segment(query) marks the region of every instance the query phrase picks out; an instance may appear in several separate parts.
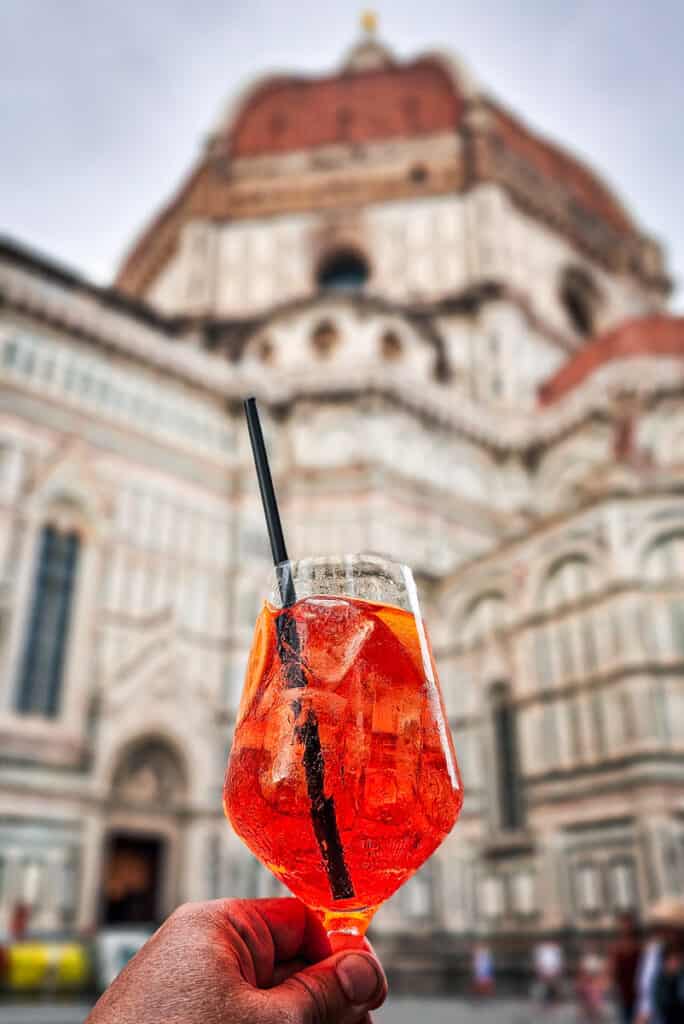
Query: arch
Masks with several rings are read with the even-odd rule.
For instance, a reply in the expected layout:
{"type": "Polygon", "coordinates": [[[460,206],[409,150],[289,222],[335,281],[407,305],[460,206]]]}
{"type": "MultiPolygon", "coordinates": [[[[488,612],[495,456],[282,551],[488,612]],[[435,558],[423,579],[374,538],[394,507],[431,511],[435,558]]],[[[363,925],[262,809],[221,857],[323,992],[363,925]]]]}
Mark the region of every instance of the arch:
{"type": "Polygon", "coordinates": [[[644,546],[639,561],[639,566],[644,578],[651,582],[660,582],[672,579],[684,579],[684,527],[673,526],[668,529],[663,529],[661,525],[655,536],[651,538],[644,546]]]}
{"type": "Polygon", "coordinates": [[[614,431],[612,427],[595,425],[590,435],[576,435],[551,449],[542,460],[532,482],[534,502],[541,510],[550,511],[560,507],[566,509],[569,501],[576,502],[582,495],[582,487],[600,467],[614,463],[613,447],[614,443],[614,431]]]}
{"type": "Polygon", "coordinates": [[[36,471],[29,485],[27,493],[27,509],[34,523],[41,525],[49,519],[62,528],[75,528],[83,538],[100,539],[105,536],[111,524],[113,505],[111,491],[99,478],[83,445],[79,440],[72,440],[49,456],[36,471]]]}
{"type": "Polygon", "coordinates": [[[680,586],[670,594],[655,599],[647,598],[642,605],[641,620],[644,647],[656,657],[684,657],[684,597],[681,592],[681,584],[684,579],[684,529],[675,526],[665,530],[661,529],[642,550],[639,569],[641,577],[651,584],[671,584],[676,581],[680,586]]]}
{"type": "Polygon", "coordinates": [[[577,536],[572,541],[572,547],[565,546],[568,542],[559,536],[556,543],[538,551],[529,557],[531,568],[526,587],[526,611],[533,612],[545,609],[542,600],[547,580],[567,561],[580,560],[586,562],[589,568],[589,578],[592,585],[608,575],[605,554],[590,535],[577,536]]]}
{"type": "Polygon", "coordinates": [[[560,554],[550,562],[537,582],[536,608],[548,613],[568,608],[572,609],[571,615],[555,615],[537,628],[534,634],[534,655],[538,686],[543,690],[553,687],[560,680],[574,679],[596,671],[599,659],[598,628],[594,609],[578,611],[575,607],[583,597],[595,591],[601,578],[596,568],[596,562],[586,550],[576,549],[560,554]]]}
{"type": "Polygon", "coordinates": [[[547,570],[538,593],[538,603],[541,607],[549,610],[569,603],[574,603],[586,594],[593,590],[598,580],[598,574],[590,557],[583,551],[575,550],[556,557],[547,570]]]}
{"type": "Polygon", "coordinates": [[[461,641],[467,645],[479,642],[507,625],[508,611],[504,594],[500,591],[492,589],[481,593],[471,599],[464,609],[460,634],[461,641]]]}
{"type": "Polygon", "coordinates": [[[157,731],[133,735],[114,750],[110,759],[106,776],[107,788],[113,801],[169,811],[175,808],[187,798],[190,785],[190,778],[186,754],[176,737],[157,731]]]}
{"type": "Polygon", "coordinates": [[[316,282],[319,289],[329,291],[353,292],[362,290],[369,278],[370,272],[368,261],[358,250],[350,247],[342,247],[327,253],[319,263],[316,274],[316,282]]]}

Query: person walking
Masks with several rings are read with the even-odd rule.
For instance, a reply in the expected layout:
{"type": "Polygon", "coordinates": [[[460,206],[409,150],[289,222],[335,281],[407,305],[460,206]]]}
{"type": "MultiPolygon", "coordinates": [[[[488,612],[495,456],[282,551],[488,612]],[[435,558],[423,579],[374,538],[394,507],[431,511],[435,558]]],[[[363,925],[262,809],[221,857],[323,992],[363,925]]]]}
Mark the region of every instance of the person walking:
{"type": "Polygon", "coordinates": [[[648,939],[642,950],[637,976],[637,1002],[635,1024],[663,1024],[655,999],[655,989],[663,964],[663,952],[684,928],[684,902],[678,900],[666,899],[660,901],[650,908],[648,915],[648,939]]]}
{"type": "Polygon", "coordinates": [[[472,989],[475,996],[481,998],[493,996],[495,987],[493,957],[488,946],[483,943],[477,943],[474,948],[472,959],[472,989]]]}
{"type": "Polygon", "coordinates": [[[536,980],[535,987],[537,998],[543,1007],[551,1008],[557,1005],[561,997],[562,980],[564,967],[563,951],[558,943],[552,940],[541,941],[535,948],[534,955],[535,976],[536,980]]]}
{"type": "Polygon", "coordinates": [[[633,1024],[637,1005],[637,978],[642,949],[642,943],[639,936],[636,918],[629,912],[621,915],[618,921],[618,935],[610,950],[609,965],[610,976],[616,995],[621,1024],[633,1024]]]}
{"type": "Polygon", "coordinates": [[[606,1006],[605,1001],[608,984],[605,960],[597,952],[590,950],[583,955],[580,961],[577,985],[578,1006],[582,1015],[579,1019],[585,1024],[597,1024],[605,1019],[606,1006]]]}
{"type": "Polygon", "coordinates": [[[662,951],[661,964],[653,985],[653,1004],[660,1024],[683,1024],[684,1020],[684,925],[666,944],[662,951]]]}

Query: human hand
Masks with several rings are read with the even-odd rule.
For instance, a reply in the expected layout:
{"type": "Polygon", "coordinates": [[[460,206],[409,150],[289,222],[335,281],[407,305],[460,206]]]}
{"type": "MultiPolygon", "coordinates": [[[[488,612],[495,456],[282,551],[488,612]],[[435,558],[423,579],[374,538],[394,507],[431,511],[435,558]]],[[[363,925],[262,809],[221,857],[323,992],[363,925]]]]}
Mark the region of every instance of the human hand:
{"type": "Polygon", "coordinates": [[[85,1024],[356,1024],[366,1019],[369,1011],[381,1005],[387,994],[386,978],[368,943],[361,948],[331,954],[329,942],[316,916],[295,899],[221,900],[180,906],[147,942],[98,1001],[85,1024]]]}

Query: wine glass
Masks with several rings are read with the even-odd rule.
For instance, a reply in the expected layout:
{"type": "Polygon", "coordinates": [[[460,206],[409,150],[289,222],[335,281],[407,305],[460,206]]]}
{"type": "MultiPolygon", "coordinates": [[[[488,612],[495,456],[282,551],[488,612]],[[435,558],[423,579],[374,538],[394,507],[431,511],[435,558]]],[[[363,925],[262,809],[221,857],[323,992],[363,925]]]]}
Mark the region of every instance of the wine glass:
{"type": "Polygon", "coordinates": [[[427,859],[452,829],[462,805],[463,791],[429,640],[422,620],[413,575],[408,567],[369,554],[288,561],[276,566],[272,589],[257,619],[224,785],[224,809],[236,832],[263,864],[320,917],[334,947],[360,941],[374,913],[427,859]]]}

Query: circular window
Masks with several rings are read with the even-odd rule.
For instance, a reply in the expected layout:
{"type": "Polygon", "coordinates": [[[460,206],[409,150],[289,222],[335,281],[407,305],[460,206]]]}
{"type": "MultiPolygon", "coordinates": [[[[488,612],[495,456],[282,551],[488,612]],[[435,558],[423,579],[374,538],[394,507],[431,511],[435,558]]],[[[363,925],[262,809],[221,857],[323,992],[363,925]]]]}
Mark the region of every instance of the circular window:
{"type": "Polygon", "coordinates": [[[388,330],[382,335],[380,343],[381,353],[384,359],[388,361],[395,361],[401,357],[403,350],[402,342],[397,333],[392,330],[388,330]]]}
{"type": "Polygon", "coordinates": [[[369,266],[363,257],[357,253],[350,250],[342,250],[331,254],[322,263],[317,274],[317,283],[319,288],[327,290],[350,291],[356,291],[362,289],[369,277],[369,266]]]}
{"type": "Polygon", "coordinates": [[[336,327],[329,321],[323,321],[314,329],[311,340],[313,348],[317,355],[321,358],[328,358],[339,342],[339,333],[336,327]]]}
{"type": "Polygon", "coordinates": [[[275,361],[275,349],[273,344],[269,339],[265,338],[258,343],[257,353],[259,360],[266,365],[272,365],[275,361]]]}

